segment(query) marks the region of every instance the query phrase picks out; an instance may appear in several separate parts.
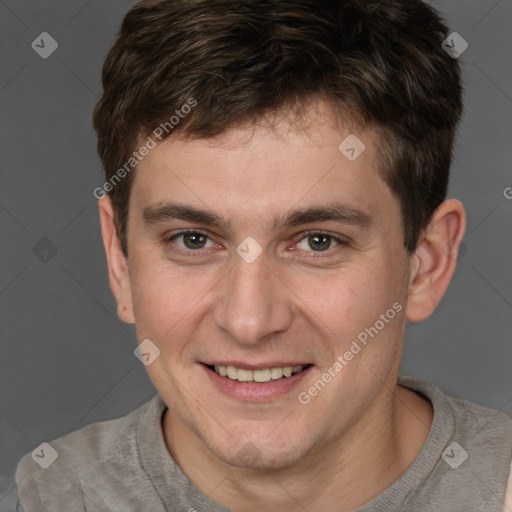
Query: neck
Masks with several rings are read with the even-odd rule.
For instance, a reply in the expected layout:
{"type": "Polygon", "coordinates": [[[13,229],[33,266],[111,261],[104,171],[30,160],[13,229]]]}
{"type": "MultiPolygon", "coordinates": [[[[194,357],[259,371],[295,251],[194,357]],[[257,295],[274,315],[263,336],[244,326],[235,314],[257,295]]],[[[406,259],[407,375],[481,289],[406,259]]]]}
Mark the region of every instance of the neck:
{"type": "Polygon", "coordinates": [[[236,468],[221,461],[206,448],[203,442],[167,410],[163,422],[163,428],[167,446],[175,461],[184,473],[200,491],[216,502],[235,511],[252,512],[281,508],[293,512],[301,512],[305,509],[312,512],[334,509],[340,512],[348,512],[363,505],[375,497],[400,477],[418,456],[425,442],[432,423],[433,411],[430,402],[408,389],[396,386],[391,392],[387,387],[366,413],[348,429],[329,442],[323,444],[315,449],[296,466],[269,471],[236,468]]]}

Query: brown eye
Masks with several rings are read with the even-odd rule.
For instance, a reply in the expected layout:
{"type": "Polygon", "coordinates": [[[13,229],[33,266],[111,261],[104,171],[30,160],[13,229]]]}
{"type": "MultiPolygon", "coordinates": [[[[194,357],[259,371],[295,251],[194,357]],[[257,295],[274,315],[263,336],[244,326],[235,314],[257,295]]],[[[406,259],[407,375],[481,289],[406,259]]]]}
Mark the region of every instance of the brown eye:
{"type": "Polygon", "coordinates": [[[168,239],[168,242],[172,242],[176,244],[179,248],[192,251],[205,248],[214,246],[215,244],[210,240],[208,236],[202,233],[198,232],[194,232],[184,232],[178,233],[168,239]]]}
{"type": "Polygon", "coordinates": [[[188,233],[183,235],[184,245],[189,249],[195,249],[202,248],[205,246],[207,238],[206,236],[199,233],[188,233]]]}
{"type": "Polygon", "coordinates": [[[309,251],[307,250],[312,250],[315,252],[324,252],[341,243],[331,235],[320,233],[313,233],[315,234],[310,234],[302,239],[298,245],[299,249],[309,251]]]}

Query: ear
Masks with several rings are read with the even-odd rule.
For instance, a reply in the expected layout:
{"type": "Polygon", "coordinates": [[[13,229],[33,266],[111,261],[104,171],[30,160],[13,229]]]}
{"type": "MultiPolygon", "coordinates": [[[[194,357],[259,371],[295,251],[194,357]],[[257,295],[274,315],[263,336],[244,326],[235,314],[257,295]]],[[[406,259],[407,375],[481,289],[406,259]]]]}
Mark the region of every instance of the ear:
{"type": "Polygon", "coordinates": [[[120,319],[128,323],[135,323],[133,312],[133,307],[127,260],[122,252],[120,240],[115,225],[115,214],[110,197],[106,195],[98,201],[102,238],[106,254],[109,272],[109,279],[110,287],[116,299],[118,306],[118,315],[120,319]]]}
{"type": "Polygon", "coordinates": [[[441,204],[434,213],[431,221],[420,237],[415,253],[411,256],[410,267],[409,295],[405,315],[406,319],[410,321],[421,321],[427,318],[432,314],[444,295],[456,268],[458,250],[466,229],[466,215],[465,210],[461,202],[455,199],[449,199],[441,204]]]}

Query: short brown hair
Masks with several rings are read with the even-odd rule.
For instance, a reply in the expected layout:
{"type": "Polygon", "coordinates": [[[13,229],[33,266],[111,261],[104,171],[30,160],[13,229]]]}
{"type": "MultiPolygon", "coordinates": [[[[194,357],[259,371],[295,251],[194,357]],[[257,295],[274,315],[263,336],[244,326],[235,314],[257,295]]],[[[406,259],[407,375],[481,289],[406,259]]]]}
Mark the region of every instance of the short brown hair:
{"type": "MultiPolygon", "coordinates": [[[[312,97],[319,96],[328,100],[336,112],[349,112],[353,118],[377,128],[380,139],[379,171],[401,204],[405,247],[410,253],[415,250],[420,233],[428,224],[434,211],[446,197],[456,127],[462,112],[462,88],[459,65],[441,46],[449,32],[437,12],[420,0],[177,0],[141,0],[126,14],[117,40],[107,56],[102,73],[103,95],[95,107],[93,121],[98,140],[97,147],[107,181],[127,162],[141,137],[149,135],[157,126],[166,123],[176,110],[194,99],[196,107],[163,135],[163,139],[177,132],[191,138],[213,137],[232,127],[254,122],[273,112],[294,110],[298,112],[312,97]]],[[[126,224],[133,172],[109,190],[115,211],[117,228],[124,254],[127,255],[126,224]]]]}

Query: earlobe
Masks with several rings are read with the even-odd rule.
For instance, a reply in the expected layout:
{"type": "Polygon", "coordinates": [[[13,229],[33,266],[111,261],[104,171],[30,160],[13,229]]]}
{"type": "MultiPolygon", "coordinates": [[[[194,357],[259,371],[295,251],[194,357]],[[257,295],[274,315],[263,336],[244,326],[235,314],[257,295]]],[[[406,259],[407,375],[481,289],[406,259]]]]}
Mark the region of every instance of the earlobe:
{"type": "Polygon", "coordinates": [[[464,208],[461,202],[453,198],[444,202],[436,209],[430,223],[421,236],[415,253],[411,256],[410,265],[410,277],[408,299],[405,317],[410,321],[421,321],[427,318],[432,314],[444,295],[455,270],[458,250],[466,229],[466,216],[464,208]]]}
{"type": "Polygon", "coordinates": [[[122,252],[120,242],[115,224],[115,214],[111,200],[108,196],[105,196],[98,201],[102,238],[108,265],[110,287],[116,299],[118,306],[117,310],[119,318],[128,323],[134,323],[133,307],[127,260],[122,252]]]}

